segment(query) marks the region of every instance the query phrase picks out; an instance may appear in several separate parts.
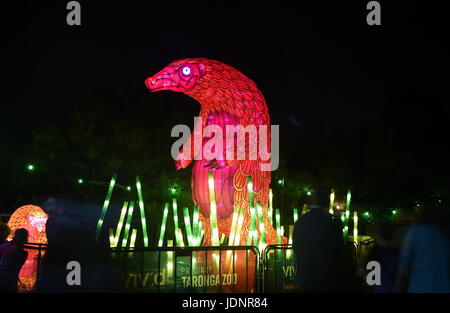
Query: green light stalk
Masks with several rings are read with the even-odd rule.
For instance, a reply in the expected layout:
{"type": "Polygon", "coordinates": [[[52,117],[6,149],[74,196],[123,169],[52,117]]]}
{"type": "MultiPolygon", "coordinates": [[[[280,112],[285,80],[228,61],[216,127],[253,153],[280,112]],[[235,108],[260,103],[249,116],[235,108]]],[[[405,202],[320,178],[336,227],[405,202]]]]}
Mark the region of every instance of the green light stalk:
{"type": "Polygon", "coordinates": [[[117,247],[119,240],[120,234],[122,230],[128,206],[128,202],[124,202],[120,215],[119,220],[114,238],[114,246],[112,247],[117,247]]]}
{"type": "MultiPolygon", "coordinates": [[[[289,225],[289,235],[288,244],[292,245],[293,241],[293,235],[294,227],[293,225],[289,225]]],[[[286,257],[289,259],[291,257],[292,253],[292,249],[290,249],[286,251],[286,257]]]]}
{"type": "Polygon", "coordinates": [[[193,231],[194,246],[199,246],[200,242],[200,236],[199,217],[199,206],[197,205],[194,206],[193,217],[193,228],[192,233],[193,231]]]}
{"type": "Polygon", "coordinates": [[[103,225],[107,210],[109,206],[110,201],[113,189],[114,188],[117,176],[116,174],[113,174],[104,203],[102,209],[97,225],[96,230],[96,241],[98,241],[99,235],[101,231],[102,225],[103,225]]]}
{"type": "Polygon", "coordinates": [[[169,203],[165,203],[165,207],[164,208],[162,221],[160,233],[158,244],[158,247],[162,247],[163,244],[166,227],[167,220],[169,207],[169,203]]]}
{"type": "Polygon", "coordinates": [[[184,210],[184,219],[186,231],[187,236],[188,246],[194,246],[195,242],[193,237],[192,230],[190,222],[190,218],[189,211],[187,207],[185,207],[184,210]]]}
{"type": "MultiPolygon", "coordinates": [[[[130,249],[134,249],[137,236],[137,229],[133,229],[132,232],[130,240],[130,249]]],[[[131,252],[127,255],[130,257],[134,256],[133,255],[133,252],[131,252]]]]}
{"type": "Polygon", "coordinates": [[[297,208],[293,208],[293,216],[294,224],[297,222],[298,218],[298,210],[297,208]]]}
{"type": "Polygon", "coordinates": [[[307,213],[308,209],[308,207],[306,203],[303,205],[303,206],[301,214],[302,215],[306,213],[307,213]]]}
{"type": "Polygon", "coordinates": [[[130,228],[134,209],[134,203],[132,200],[129,205],[127,218],[125,227],[124,231],[124,235],[122,241],[122,245],[120,245],[124,248],[127,246],[129,233],[130,228]]]}
{"type": "MultiPolygon", "coordinates": [[[[167,277],[169,282],[173,281],[174,260],[173,261],[174,257],[173,254],[175,254],[171,251],[167,252],[167,260],[168,258],[167,265],[167,277]]],[[[169,247],[173,247],[173,240],[168,240],[167,242],[167,246],[169,247]]]]}
{"type": "Polygon", "coordinates": [[[334,214],[334,205],[335,197],[335,193],[334,189],[331,189],[330,198],[329,212],[330,214],[334,214]]]}
{"type": "Polygon", "coordinates": [[[271,187],[269,190],[269,203],[268,214],[270,223],[273,225],[273,193],[271,187]]]}
{"type": "Polygon", "coordinates": [[[185,247],[183,236],[183,234],[181,228],[178,228],[178,232],[180,247],[185,247]]]}
{"type": "Polygon", "coordinates": [[[229,245],[233,245],[237,229],[236,229],[237,227],[239,215],[239,208],[236,206],[234,206],[234,210],[232,220],[232,224],[230,232],[229,243],[229,245]]]}
{"type": "Polygon", "coordinates": [[[177,202],[176,198],[173,198],[172,203],[173,212],[174,220],[174,233],[176,242],[176,246],[180,246],[180,237],[178,231],[179,227],[178,220],[178,215],[177,202]]]}
{"type": "Polygon", "coordinates": [[[280,215],[280,211],[281,210],[277,209],[275,211],[276,226],[277,240],[277,244],[281,244],[281,232],[280,215]]]}
{"type": "Polygon", "coordinates": [[[142,230],[143,234],[143,239],[144,247],[148,247],[149,243],[148,242],[147,223],[146,221],[144,205],[140,180],[139,181],[139,177],[136,177],[136,183],[139,201],[139,205],[141,217],[142,230]]]}
{"type": "MultiPolygon", "coordinates": [[[[234,205],[234,209],[232,221],[232,226],[230,232],[229,242],[228,245],[233,246],[235,242],[236,235],[238,230],[237,229],[239,221],[239,207],[234,205]]],[[[231,250],[228,250],[226,256],[225,265],[225,269],[227,269],[231,266],[230,263],[232,252],[231,250]]],[[[239,232],[239,238],[240,236],[240,230],[239,232]]],[[[244,213],[245,215],[245,210],[244,213]]]]}
{"type": "Polygon", "coordinates": [[[111,249],[113,247],[115,247],[114,243],[115,243],[114,231],[113,228],[109,228],[109,240],[111,249]]]}
{"type": "Polygon", "coordinates": [[[250,176],[248,176],[248,185],[247,183],[249,197],[250,215],[251,222],[250,225],[250,232],[248,236],[247,243],[249,246],[254,244],[258,244],[257,242],[257,238],[254,237],[256,236],[257,237],[256,230],[256,211],[254,205],[254,200],[253,187],[252,180],[250,176]]]}
{"type": "Polygon", "coordinates": [[[347,194],[346,203],[345,217],[344,232],[344,238],[346,238],[348,237],[348,233],[350,213],[351,195],[351,190],[348,190],[347,194]]]}
{"type": "Polygon", "coordinates": [[[199,239],[199,245],[200,245],[204,237],[204,230],[202,227],[199,239]]]}
{"type": "Polygon", "coordinates": [[[213,172],[209,170],[208,175],[209,194],[210,196],[210,218],[212,237],[212,245],[214,246],[218,246],[220,245],[218,229],[217,212],[215,196],[215,195],[213,172]]]}
{"type": "Polygon", "coordinates": [[[239,214],[236,231],[235,237],[233,242],[232,245],[236,246],[240,245],[240,241],[241,233],[242,228],[246,212],[245,208],[242,208],[239,214]]]}
{"type": "Polygon", "coordinates": [[[258,246],[260,251],[263,252],[266,246],[266,241],[265,228],[263,214],[263,210],[260,203],[258,202],[256,203],[257,207],[257,211],[259,219],[259,225],[260,237],[259,244],[258,246]]]}

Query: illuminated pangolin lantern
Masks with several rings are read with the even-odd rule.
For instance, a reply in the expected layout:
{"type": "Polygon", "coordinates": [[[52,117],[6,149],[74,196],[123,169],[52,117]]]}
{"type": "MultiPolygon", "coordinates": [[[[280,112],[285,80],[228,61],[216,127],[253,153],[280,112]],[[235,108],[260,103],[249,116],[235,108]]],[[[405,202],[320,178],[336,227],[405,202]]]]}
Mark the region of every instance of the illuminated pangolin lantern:
{"type": "MultiPolygon", "coordinates": [[[[169,90],[183,93],[197,100],[201,106],[199,116],[202,122],[197,124],[191,138],[191,155],[186,157],[186,153],[181,150],[176,162],[176,169],[185,168],[191,163],[198,148],[195,144],[193,137],[196,132],[203,131],[209,125],[216,125],[221,127],[223,131],[223,148],[226,143],[226,125],[241,125],[245,128],[249,125],[255,125],[257,130],[262,126],[267,126],[268,132],[265,142],[258,141],[260,147],[266,144],[265,150],[270,152],[270,119],[265,99],[253,81],[237,70],[221,62],[202,58],[190,58],[172,62],[158,73],[146,79],[146,86],[153,92],[161,90],[169,90]]],[[[213,170],[215,196],[217,204],[217,214],[219,235],[224,234],[229,238],[234,206],[246,212],[240,238],[240,245],[246,245],[250,222],[249,196],[247,188],[248,177],[251,177],[253,183],[254,201],[261,203],[267,244],[277,244],[276,232],[268,219],[269,187],[271,180],[271,170],[261,170],[261,164],[270,165],[271,159],[263,160],[257,152],[257,159],[250,159],[250,154],[259,148],[255,141],[248,144],[244,144],[245,154],[245,160],[226,160],[224,147],[224,155],[223,159],[209,160],[203,156],[194,162],[192,178],[192,188],[193,200],[200,208],[200,218],[205,229],[204,245],[211,245],[211,237],[209,216],[210,202],[208,183],[208,172],[213,170]]],[[[208,140],[205,138],[202,143],[203,148],[208,140]]],[[[285,237],[281,240],[286,243],[285,237]]]]}
{"type": "MultiPolygon", "coordinates": [[[[28,230],[28,243],[38,243],[45,244],[47,243],[46,228],[46,223],[49,216],[38,206],[30,205],[26,205],[17,209],[11,216],[8,222],[8,225],[12,231],[9,239],[12,239],[16,230],[22,228],[28,230]]],[[[27,249],[28,257],[19,274],[19,290],[27,291],[32,289],[36,283],[37,271],[37,264],[38,250],[27,249]]]]}

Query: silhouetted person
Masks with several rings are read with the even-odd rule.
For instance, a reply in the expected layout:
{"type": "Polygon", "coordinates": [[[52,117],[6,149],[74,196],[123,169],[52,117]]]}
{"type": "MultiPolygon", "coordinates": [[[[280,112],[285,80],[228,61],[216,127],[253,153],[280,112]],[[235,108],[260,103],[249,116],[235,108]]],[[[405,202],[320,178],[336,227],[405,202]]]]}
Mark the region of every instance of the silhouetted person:
{"type": "Polygon", "coordinates": [[[309,206],[309,212],[301,216],[294,226],[293,242],[297,265],[297,282],[300,292],[335,292],[343,290],[343,284],[340,266],[341,268],[345,262],[345,250],[342,231],[342,223],[338,218],[328,213],[329,197],[330,189],[320,188],[313,192],[311,204],[309,206]]]}
{"type": "Polygon", "coordinates": [[[18,283],[18,276],[21,269],[27,258],[28,253],[23,249],[24,244],[28,241],[28,231],[25,229],[16,229],[13,240],[0,246],[0,292],[16,292],[18,283]]]}
{"type": "Polygon", "coordinates": [[[386,222],[382,222],[376,225],[375,234],[375,246],[367,258],[367,262],[376,261],[380,264],[381,285],[374,285],[372,288],[372,292],[377,293],[393,293],[397,272],[399,253],[399,249],[392,244],[392,241],[395,229],[394,225],[386,222]]]}
{"type": "Polygon", "coordinates": [[[36,291],[41,292],[94,292],[109,291],[112,287],[109,282],[108,259],[106,238],[102,238],[96,243],[96,229],[100,208],[95,206],[76,201],[55,198],[51,198],[43,206],[49,217],[46,227],[48,242],[47,251],[40,268],[36,291]],[[67,278],[70,271],[66,265],[73,260],[79,263],[81,268],[80,274],[81,280],[81,285],[68,285],[67,278]]]}
{"type": "Polygon", "coordinates": [[[417,224],[410,227],[405,235],[400,253],[399,268],[395,289],[396,292],[424,293],[450,293],[450,226],[448,212],[449,211],[432,203],[428,203],[417,209],[417,224]]]}
{"type": "Polygon", "coordinates": [[[6,223],[0,222],[0,245],[1,245],[8,242],[7,239],[11,232],[11,231],[9,227],[6,223]]]}

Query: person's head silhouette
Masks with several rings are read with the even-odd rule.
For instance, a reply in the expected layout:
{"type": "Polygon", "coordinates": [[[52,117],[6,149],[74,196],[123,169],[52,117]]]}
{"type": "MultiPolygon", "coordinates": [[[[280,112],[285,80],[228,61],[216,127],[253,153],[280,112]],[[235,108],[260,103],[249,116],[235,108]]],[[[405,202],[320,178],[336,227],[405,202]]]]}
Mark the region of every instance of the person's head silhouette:
{"type": "Polygon", "coordinates": [[[20,228],[22,229],[17,229],[14,234],[13,242],[17,243],[15,244],[23,245],[27,242],[28,238],[28,232],[26,229],[20,228]]]}
{"type": "Polygon", "coordinates": [[[320,186],[311,191],[311,195],[309,197],[309,202],[308,200],[309,208],[312,209],[317,209],[328,210],[330,193],[331,189],[326,187],[320,186]]]}

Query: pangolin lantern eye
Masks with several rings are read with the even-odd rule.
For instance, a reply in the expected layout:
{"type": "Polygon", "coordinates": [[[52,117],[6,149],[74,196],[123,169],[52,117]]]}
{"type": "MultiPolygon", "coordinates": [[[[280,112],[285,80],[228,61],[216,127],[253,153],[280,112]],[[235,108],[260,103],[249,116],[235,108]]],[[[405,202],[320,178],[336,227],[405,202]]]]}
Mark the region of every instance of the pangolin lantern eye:
{"type": "Polygon", "coordinates": [[[183,75],[187,76],[191,74],[191,72],[192,72],[190,67],[188,66],[184,66],[182,69],[182,71],[183,75]]]}

